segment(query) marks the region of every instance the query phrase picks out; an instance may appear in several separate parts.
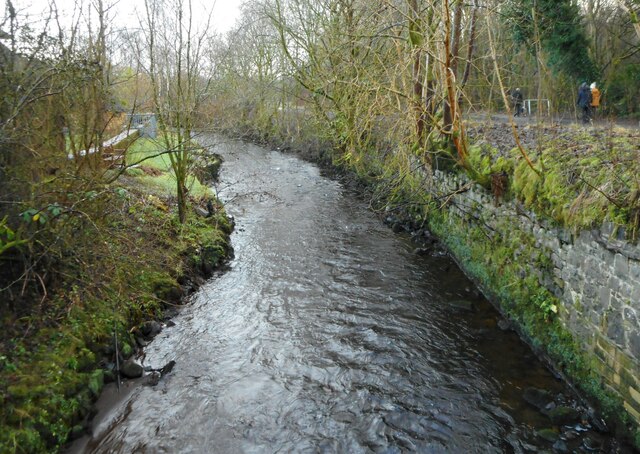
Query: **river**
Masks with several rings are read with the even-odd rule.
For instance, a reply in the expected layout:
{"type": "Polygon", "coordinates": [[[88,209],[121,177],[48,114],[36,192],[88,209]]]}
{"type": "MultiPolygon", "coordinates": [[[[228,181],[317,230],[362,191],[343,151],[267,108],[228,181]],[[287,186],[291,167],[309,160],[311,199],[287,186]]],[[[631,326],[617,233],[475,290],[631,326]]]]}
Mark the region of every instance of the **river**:
{"type": "Polygon", "coordinates": [[[500,317],[445,253],[418,255],[408,234],[395,234],[369,210],[366,201],[343,188],[340,183],[323,176],[318,168],[291,155],[240,142],[217,143],[215,149],[224,159],[218,190],[227,210],[237,220],[232,242],[236,254],[229,267],[202,286],[174,319],[175,326],[168,327],[146,348],[144,364],[157,368],[175,359],[175,368],[155,386],[135,386],[124,389],[95,419],[93,437],[82,450],[95,453],[156,453],[385,452],[471,453],[532,452],[552,447],[535,433],[551,426],[549,419],[522,399],[526,387],[542,388],[571,401],[571,392],[545,368],[513,331],[503,331],[496,325],[500,317]]]}

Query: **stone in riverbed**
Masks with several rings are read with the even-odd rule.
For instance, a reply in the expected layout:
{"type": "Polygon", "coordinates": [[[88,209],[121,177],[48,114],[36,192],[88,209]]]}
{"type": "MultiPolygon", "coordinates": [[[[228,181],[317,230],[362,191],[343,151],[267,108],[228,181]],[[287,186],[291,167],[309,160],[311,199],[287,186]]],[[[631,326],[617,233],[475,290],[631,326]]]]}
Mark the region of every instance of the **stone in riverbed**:
{"type": "Polygon", "coordinates": [[[558,440],[553,444],[553,448],[555,452],[560,453],[569,453],[570,451],[568,445],[562,440],[558,440]]]}
{"type": "Polygon", "coordinates": [[[548,391],[531,387],[529,387],[524,390],[523,399],[528,403],[536,408],[541,411],[545,410],[548,404],[553,401],[553,396],[548,391]]]}
{"type": "Polygon", "coordinates": [[[148,341],[146,341],[143,337],[139,336],[137,336],[135,337],[136,343],[140,348],[144,348],[148,346],[148,341]]]}
{"type": "Polygon", "coordinates": [[[151,339],[153,338],[162,331],[162,326],[159,322],[151,320],[152,321],[147,321],[143,323],[140,327],[140,331],[146,339],[151,339]]]}
{"type": "Polygon", "coordinates": [[[159,382],[162,376],[160,372],[158,371],[153,371],[151,374],[147,375],[144,383],[142,383],[146,386],[156,386],[159,382]]]}
{"type": "Polygon", "coordinates": [[[137,378],[142,376],[144,371],[143,372],[143,367],[132,359],[128,359],[121,365],[120,370],[121,375],[126,378],[137,378]]]}
{"type": "Polygon", "coordinates": [[[512,329],[513,327],[511,321],[510,321],[506,319],[500,319],[497,324],[500,330],[504,331],[508,331],[512,329]]]}
{"type": "Polygon", "coordinates": [[[456,309],[470,312],[474,312],[475,310],[475,306],[473,302],[468,300],[455,300],[448,302],[450,306],[456,309]]]}
{"type": "Polygon", "coordinates": [[[580,417],[580,413],[576,409],[569,407],[563,406],[559,406],[546,413],[549,417],[554,425],[561,425],[570,424],[576,422],[580,417]]]}
{"type": "Polygon", "coordinates": [[[210,213],[205,209],[197,205],[196,204],[193,208],[196,214],[197,214],[202,217],[209,217],[210,215],[210,213]]]}
{"type": "Polygon", "coordinates": [[[543,429],[539,431],[538,430],[537,434],[540,438],[549,442],[553,443],[559,439],[559,433],[552,429],[543,429]]]}
{"type": "Polygon", "coordinates": [[[160,372],[162,376],[163,376],[171,372],[174,367],[176,363],[174,360],[171,360],[164,366],[160,369],[160,372]]]}

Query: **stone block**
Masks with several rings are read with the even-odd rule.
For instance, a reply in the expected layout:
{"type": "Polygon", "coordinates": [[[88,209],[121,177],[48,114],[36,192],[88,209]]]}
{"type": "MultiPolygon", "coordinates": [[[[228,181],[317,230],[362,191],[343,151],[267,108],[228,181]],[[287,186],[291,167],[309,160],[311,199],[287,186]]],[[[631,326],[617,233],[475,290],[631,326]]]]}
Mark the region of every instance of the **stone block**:
{"type": "Polygon", "coordinates": [[[636,329],[631,329],[627,334],[627,347],[630,354],[636,361],[640,361],[640,330],[636,329]]]}
{"type": "Polygon", "coordinates": [[[559,229],[558,230],[558,238],[562,243],[567,244],[572,244],[573,242],[573,235],[569,229],[561,228],[559,229]]]}
{"type": "Polygon", "coordinates": [[[610,306],[611,296],[611,290],[607,287],[600,287],[598,291],[598,304],[601,308],[605,309],[609,307],[610,306]]]}
{"type": "Polygon", "coordinates": [[[607,282],[608,287],[612,293],[620,293],[622,287],[622,283],[621,279],[615,276],[610,276],[607,282]]]}
{"type": "Polygon", "coordinates": [[[614,352],[615,358],[615,362],[621,374],[624,383],[636,387],[640,387],[640,363],[624,351],[620,349],[616,349],[614,352]]]}
{"type": "Polygon", "coordinates": [[[563,292],[565,286],[565,282],[561,279],[559,279],[555,273],[553,273],[554,277],[553,278],[553,282],[554,286],[558,288],[560,290],[560,294],[562,294],[562,290],[563,292]]]}
{"type": "Polygon", "coordinates": [[[640,328],[640,326],[637,313],[635,309],[629,306],[624,305],[623,310],[623,314],[625,321],[627,327],[634,329],[640,328]]]}
{"type": "Polygon", "coordinates": [[[638,408],[640,408],[640,391],[633,387],[631,386],[627,389],[629,390],[629,394],[635,403],[638,408]]]}
{"type": "Polygon", "coordinates": [[[640,283],[636,282],[631,287],[631,291],[629,296],[630,300],[630,304],[634,307],[640,307],[640,283]]]}
{"type": "Polygon", "coordinates": [[[605,249],[601,249],[600,252],[601,262],[604,266],[608,268],[613,269],[615,254],[605,249]]]}
{"type": "Polygon", "coordinates": [[[629,301],[633,292],[634,288],[630,285],[628,281],[622,281],[620,285],[620,298],[626,301],[629,301]]]}
{"type": "Polygon", "coordinates": [[[592,235],[590,231],[588,230],[581,230],[579,233],[578,238],[577,238],[580,243],[584,244],[588,244],[592,242],[592,235]]]}
{"type": "Polygon", "coordinates": [[[621,367],[620,368],[621,385],[619,391],[626,398],[632,400],[628,389],[634,389],[640,392],[640,382],[638,382],[637,374],[638,370],[631,370],[627,368],[621,367]]]}
{"type": "Polygon", "coordinates": [[[597,266],[590,266],[587,264],[585,264],[585,274],[586,279],[595,283],[599,283],[601,284],[605,282],[604,280],[606,276],[597,266]]]}
{"type": "Polygon", "coordinates": [[[613,313],[607,315],[606,333],[608,338],[619,347],[624,348],[625,346],[625,333],[622,316],[620,313],[613,313]]]}
{"type": "Polygon", "coordinates": [[[584,265],[584,255],[578,251],[574,249],[570,251],[567,251],[567,259],[568,265],[572,265],[570,266],[574,268],[579,268],[584,265]]]}
{"type": "MultiPolygon", "coordinates": [[[[593,306],[594,302],[598,297],[598,287],[587,282],[586,281],[582,290],[579,294],[584,305],[593,306]]],[[[576,281],[569,284],[575,284],[570,286],[571,288],[575,288],[576,281]]]]}
{"type": "Polygon", "coordinates": [[[602,225],[600,230],[603,237],[610,237],[614,232],[615,228],[615,224],[613,222],[607,221],[603,221],[602,225]]]}
{"type": "Polygon", "coordinates": [[[622,312],[624,307],[623,301],[619,298],[617,294],[612,294],[611,296],[610,303],[609,307],[607,309],[613,313],[622,316],[622,312]]]}
{"type": "Polygon", "coordinates": [[[626,401],[625,400],[624,405],[625,409],[629,414],[636,422],[636,423],[640,424],[640,412],[638,411],[626,401]]]}
{"type": "Polygon", "coordinates": [[[636,260],[636,261],[640,260],[640,247],[627,242],[624,242],[621,247],[622,254],[626,256],[630,260],[636,260]]]}
{"type": "Polygon", "coordinates": [[[628,261],[629,271],[630,278],[636,281],[640,281],[640,262],[639,262],[635,260],[630,260],[628,261]]]}
{"type": "Polygon", "coordinates": [[[597,328],[601,326],[602,322],[602,318],[601,314],[594,310],[589,310],[587,314],[589,322],[591,323],[591,325],[597,328]]]}
{"type": "Polygon", "coordinates": [[[561,276],[562,280],[566,282],[568,285],[574,289],[579,289],[581,285],[581,280],[575,271],[570,267],[566,267],[561,271],[561,276]]]}
{"type": "Polygon", "coordinates": [[[629,259],[622,254],[616,253],[614,260],[614,271],[617,277],[621,279],[627,279],[629,276],[629,259]]]}

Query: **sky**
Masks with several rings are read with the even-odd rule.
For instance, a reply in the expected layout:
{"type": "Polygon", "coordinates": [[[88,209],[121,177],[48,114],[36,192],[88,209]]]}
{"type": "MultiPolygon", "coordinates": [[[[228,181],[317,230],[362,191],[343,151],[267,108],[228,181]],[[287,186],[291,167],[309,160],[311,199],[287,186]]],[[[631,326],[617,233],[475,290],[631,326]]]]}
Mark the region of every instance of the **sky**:
{"type": "MultiPolygon", "coordinates": [[[[114,24],[127,27],[135,28],[138,22],[137,18],[144,10],[144,0],[103,0],[105,5],[113,4],[111,16],[114,20],[114,24]]],[[[212,17],[213,29],[219,33],[224,33],[232,27],[240,14],[240,6],[243,0],[216,0],[212,17]]],[[[48,11],[49,0],[13,0],[14,5],[17,10],[28,13],[34,20],[35,26],[35,18],[41,17],[43,11],[48,11]]],[[[85,6],[91,5],[91,0],[54,0],[63,18],[72,18],[75,3],[85,6]]],[[[196,18],[206,18],[205,12],[212,4],[212,0],[193,0],[196,18]]],[[[0,17],[4,17],[6,4],[3,0],[0,4],[0,17]]]]}

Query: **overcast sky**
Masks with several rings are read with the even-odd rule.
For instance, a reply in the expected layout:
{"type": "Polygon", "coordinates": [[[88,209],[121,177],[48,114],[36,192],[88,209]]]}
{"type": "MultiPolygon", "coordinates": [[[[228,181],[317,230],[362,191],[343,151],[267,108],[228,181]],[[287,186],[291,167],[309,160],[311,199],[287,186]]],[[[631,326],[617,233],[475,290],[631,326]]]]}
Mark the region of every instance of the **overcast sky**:
{"type": "MultiPolygon", "coordinates": [[[[136,27],[137,23],[137,18],[144,10],[144,0],[103,0],[105,5],[114,5],[110,16],[113,20],[113,26],[136,27]]],[[[239,16],[239,7],[243,0],[216,0],[212,17],[213,27],[216,32],[223,33],[231,28],[239,16]]],[[[17,10],[28,13],[35,25],[38,18],[49,9],[49,0],[13,0],[14,5],[17,10]]],[[[91,0],[54,0],[63,18],[70,19],[74,11],[74,5],[78,3],[85,7],[91,5],[91,0]]],[[[209,0],[193,0],[196,19],[206,19],[206,13],[213,2],[209,0]]],[[[0,1],[0,13],[4,16],[6,6],[5,1],[0,1]]]]}

